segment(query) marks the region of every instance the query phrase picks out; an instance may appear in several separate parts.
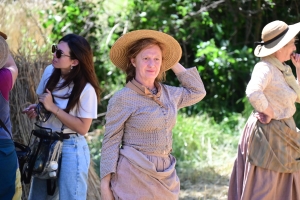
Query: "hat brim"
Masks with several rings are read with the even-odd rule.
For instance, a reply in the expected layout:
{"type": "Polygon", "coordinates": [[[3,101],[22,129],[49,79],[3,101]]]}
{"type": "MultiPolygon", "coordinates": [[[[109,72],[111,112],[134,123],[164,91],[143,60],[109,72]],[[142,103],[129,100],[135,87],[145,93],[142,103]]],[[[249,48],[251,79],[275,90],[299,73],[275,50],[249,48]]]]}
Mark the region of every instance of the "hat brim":
{"type": "Polygon", "coordinates": [[[9,48],[7,43],[4,38],[0,36],[0,70],[6,63],[8,58],[9,52],[9,48]]]}
{"type": "Polygon", "coordinates": [[[172,67],[177,63],[178,63],[182,55],[182,50],[180,44],[171,36],[165,33],[157,31],[151,30],[137,30],[125,34],[122,36],[115,42],[110,51],[110,58],[113,64],[117,67],[124,71],[126,70],[128,61],[127,54],[128,49],[132,44],[134,42],[140,39],[147,38],[152,38],[156,40],[163,45],[163,49],[162,56],[163,57],[161,69],[162,71],[166,71],[172,67]]]}
{"type": "Polygon", "coordinates": [[[285,35],[284,33],[284,35],[273,42],[269,44],[265,45],[259,45],[255,48],[254,53],[255,56],[259,57],[263,57],[268,56],[274,53],[283,47],[295,37],[300,31],[300,22],[292,25],[288,25],[289,29],[285,35]]]}

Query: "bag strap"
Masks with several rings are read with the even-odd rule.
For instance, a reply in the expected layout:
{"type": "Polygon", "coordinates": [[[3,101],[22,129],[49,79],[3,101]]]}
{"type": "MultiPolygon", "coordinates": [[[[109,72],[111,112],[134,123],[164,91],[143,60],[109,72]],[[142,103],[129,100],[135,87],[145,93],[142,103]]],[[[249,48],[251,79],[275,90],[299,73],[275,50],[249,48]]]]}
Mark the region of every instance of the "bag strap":
{"type": "Polygon", "coordinates": [[[3,121],[0,119],[0,126],[8,133],[9,133],[10,136],[13,141],[13,139],[12,134],[10,133],[8,129],[5,125],[3,121]]]}
{"type": "Polygon", "coordinates": [[[53,196],[55,192],[56,186],[56,180],[51,179],[47,179],[47,194],[53,196]]]}

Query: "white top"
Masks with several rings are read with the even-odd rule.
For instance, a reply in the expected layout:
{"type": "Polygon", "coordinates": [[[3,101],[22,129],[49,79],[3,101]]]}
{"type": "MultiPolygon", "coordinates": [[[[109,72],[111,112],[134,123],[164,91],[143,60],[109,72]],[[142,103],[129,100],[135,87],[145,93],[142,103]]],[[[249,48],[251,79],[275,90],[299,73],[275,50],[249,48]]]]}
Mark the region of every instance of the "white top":
{"type": "Polygon", "coordinates": [[[255,66],[252,73],[251,79],[247,86],[246,94],[251,104],[256,111],[262,112],[270,105],[274,112],[274,119],[280,120],[281,119],[292,117],[296,111],[295,102],[299,102],[296,92],[287,84],[281,71],[276,67],[265,61],[259,61],[255,66]]]}
{"type": "MultiPolygon", "coordinates": [[[[69,114],[75,116],[82,118],[90,118],[94,119],[97,118],[97,96],[95,91],[91,84],[87,83],[80,96],[80,105],[78,108],[77,104],[72,110],[70,110],[69,114]]],[[[40,95],[44,93],[45,87],[48,80],[54,69],[52,65],[46,67],[36,91],[37,95],[40,95]]],[[[44,127],[50,128],[54,131],[61,131],[62,124],[60,120],[56,118],[53,113],[46,122],[39,124],[44,127]]],[[[66,94],[70,94],[73,88],[73,84],[68,85],[70,86],[64,88],[60,90],[54,90],[52,93],[57,96],[63,96],[66,94]]],[[[62,99],[54,96],[55,103],[59,108],[64,109],[66,108],[69,99],[62,99]]],[[[73,133],[76,132],[70,129],[65,126],[64,129],[64,133],[73,133]]],[[[58,84],[62,84],[64,80],[61,77],[58,84]]]]}

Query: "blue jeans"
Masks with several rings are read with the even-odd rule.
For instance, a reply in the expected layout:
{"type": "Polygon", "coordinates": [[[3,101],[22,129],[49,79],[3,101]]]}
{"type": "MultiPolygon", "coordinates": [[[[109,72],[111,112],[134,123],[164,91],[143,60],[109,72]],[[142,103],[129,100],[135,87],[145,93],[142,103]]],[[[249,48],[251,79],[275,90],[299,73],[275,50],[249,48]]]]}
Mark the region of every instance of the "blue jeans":
{"type": "Polygon", "coordinates": [[[18,167],[17,155],[15,149],[14,142],[10,139],[0,139],[0,162],[1,160],[0,167],[0,199],[3,200],[9,199],[10,200],[14,198],[16,199],[20,199],[21,197],[19,193],[20,185],[19,186],[20,180],[20,176],[17,177],[18,167]],[[18,193],[18,195],[15,194],[18,193]]]}
{"type": "Polygon", "coordinates": [[[59,200],[57,199],[65,200],[69,199],[76,200],[85,200],[87,195],[87,188],[88,170],[90,162],[90,154],[88,146],[84,136],[71,135],[71,138],[63,141],[62,156],[62,160],[60,172],[58,180],[58,187],[56,187],[55,195],[51,196],[47,195],[47,180],[32,177],[33,179],[31,185],[29,196],[28,200],[59,200]]]}

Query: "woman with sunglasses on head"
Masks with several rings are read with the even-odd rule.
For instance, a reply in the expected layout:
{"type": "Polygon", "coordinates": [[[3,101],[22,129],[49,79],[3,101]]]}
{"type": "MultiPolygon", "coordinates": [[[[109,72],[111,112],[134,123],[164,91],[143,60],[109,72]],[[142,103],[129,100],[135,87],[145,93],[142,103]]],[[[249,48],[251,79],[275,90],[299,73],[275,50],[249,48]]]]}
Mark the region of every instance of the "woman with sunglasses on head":
{"type": "MultiPolygon", "coordinates": [[[[89,148],[84,136],[88,131],[91,125],[93,118],[97,118],[97,107],[100,97],[100,90],[94,67],[92,50],[88,42],[83,37],[73,34],[68,34],[59,40],[57,46],[52,46],[53,57],[52,64],[46,68],[36,91],[37,93],[39,102],[43,104],[44,108],[52,114],[41,123],[42,126],[60,132],[63,126],[63,133],[71,135],[69,139],[64,139],[63,143],[61,167],[58,179],[58,186],[53,196],[47,195],[47,181],[33,177],[29,197],[30,200],[55,199],[86,199],[88,171],[90,160],[89,148]]],[[[36,104],[32,104],[22,112],[27,114],[29,118],[36,118],[38,114],[36,108],[36,104]]]]}

